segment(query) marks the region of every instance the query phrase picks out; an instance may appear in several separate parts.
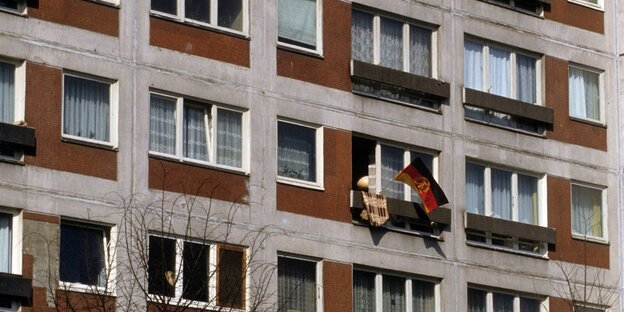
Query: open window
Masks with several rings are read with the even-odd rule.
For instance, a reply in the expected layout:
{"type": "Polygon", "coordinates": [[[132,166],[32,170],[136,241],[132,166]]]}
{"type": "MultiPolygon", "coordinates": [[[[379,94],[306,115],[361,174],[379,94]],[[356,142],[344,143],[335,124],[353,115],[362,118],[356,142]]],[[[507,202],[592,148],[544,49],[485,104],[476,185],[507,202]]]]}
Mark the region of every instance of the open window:
{"type": "Polygon", "coordinates": [[[24,120],[25,84],[25,63],[6,59],[0,59],[0,160],[11,162],[20,162],[24,154],[34,155],[36,146],[35,133],[35,129],[28,127],[24,120]]]}

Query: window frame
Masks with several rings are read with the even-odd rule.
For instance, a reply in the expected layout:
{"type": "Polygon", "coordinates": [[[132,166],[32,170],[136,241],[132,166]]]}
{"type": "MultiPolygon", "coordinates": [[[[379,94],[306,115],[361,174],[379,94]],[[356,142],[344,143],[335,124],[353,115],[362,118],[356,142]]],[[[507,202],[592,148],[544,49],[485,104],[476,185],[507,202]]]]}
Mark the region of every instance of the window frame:
{"type": "Polygon", "coordinates": [[[604,4],[604,0],[597,0],[598,3],[596,4],[589,1],[583,0],[568,0],[568,2],[576,4],[590,8],[603,12],[604,12],[605,9],[604,4]]]}
{"type": "Polygon", "coordinates": [[[151,97],[154,96],[175,100],[175,113],[174,117],[175,125],[175,154],[169,154],[150,150],[149,143],[148,144],[149,155],[170,159],[174,159],[180,162],[217,168],[225,170],[237,172],[245,174],[249,174],[249,126],[249,111],[242,109],[184,96],[155,90],[150,90],[149,95],[149,108],[151,111],[151,97]],[[241,167],[235,167],[217,163],[217,138],[218,112],[219,109],[236,112],[241,114],[241,129],[242,140],[241,153],[241,167]],[[204,116],[206,128],[208,161],[192,158],[184,156],[184,144],[183,140],[184,124],[184,107],[187,106],[204,109],[204,116]],[[185,104],[185,100],[191,102],[185,104]]]}
{"type": "Polygon", "coordinates": [[[276,182],[314,189],[320,190],[324,190],[324,126],[316,126],[311,124],[278,117],[276,125],[276,147],[275,151],[276,159],[276,182]],[[315,130],[315,151],[316,155],[315,159],[316,175],[316,181],[310,181],[279,175],[279,169],[279,123],[285,123],[315,130]]]}
{"type": "Polygon", "coordinates": [[[0,214],[11,216],[11,236],[10,240],[11,246],[9,250],[10,254],[10,258],[9,271],[4,273],[19,275],[23,274],[22,273],[22,266],[23,228],[23,218],[22,211],[19,210],[0,207],[0,214]]]}
{"type": "MultiPolygon", "coordinates": [[[[493,299],[495,293],[498,294],[512,296],[514,297],[513,306],[514,312],[521,312],[520,307],[520,302],[522,298],[533,300],[538,300],[540,303],[540,312],[548,312],[548,305],[549,307],[548,297],[540,297],[539,295],[535,295],[531,294],[529,295],[508,290],[500,289],[495,289],[469,284],[466,290],[467,290],[466,295],[470,289],[486,292],[486,312],[494,312],[493,299]]],[[[470,297],[466,296],[468,301],[470,297]]]]}
{"type": "MultiPolygon", "coordinates": [[[[14,86],[13,90],[14,94],[13,111],[13,120],[9,123],[17,123],[25,120],[25,105],[26,83],[26,62],[10,58],[0,57],[0,62],[14,66],[14,86]]],[[[11,162],[22,162],[24,153],[23,149],[15,149],[12,157],[0,154],[0,160],[11,162]]]]}
{"type": "Polygon", "coordinates": [[[383,18],[402,23],[402,39],[403,43],[402,52],[403,58],[401,71],[413,75],[421,76],[410,72],[411,59],[410,58],[410,26],[422,28],[431,31],[431,36],[430,57],[429,61],[430,67],[430,76],[422,76],[429,78],[437,79],[439,74],[438,69],[438,28],[433,25],[411,19],[411,18],[390,13],[384,13],[371,9],[358,6],[354,6],[351,11],[357,11],[368,14],[373,15],[373,65],[381,66],[385,68],[392,68],[381,65],[381,19],[383,18]]]}
{"type": "MultiPolygon", "coordinates": [[[[482,81],[483,85],[481,90],[475,89],[465,86],[466,82],[463,80],[464,87],[478,91],[496,95],[490,92],[491,87],[489,71],[489,51],[491,47],[496,49],[503,50],[510,53],[510,67],[509,76],[510,92],[513,96],[502,96],[530,105],[544,106],[543,73],[543,55],[533,52],[514,47],[500,43],[470,36],[466,34],[464,38],[464,43],[463,52],[465,56],[465,45],[466,41],[472,42],[482,45],[482,81]],[[518,54],[535,59],[535,103],[525,102],[517,98],[517,56],[518,54]],[[485,87],[490,84],[488,88],[485,87]]],[[[465,77],[466,64],[464,64],[464,75],[465,77]]]]}
{"type": "Polygon", "coordinates": [[[604,79],[604,71],[599,69],[590,67],[576,63],[570,62],[568,65],[568,87],[569,89],[570,68],[572,67],[582,71],[587,72],[593,73],[598,75],[598,91],[599,95],[598,106],[600,113],[599,120],[586,117],[572,115],[572,106],[570,105],[569,90],[568,93],[568,116],[572,119],[594,124],[602,125],[602,126],[606,125],[605,117],[606,115],[605,108],[604,79]]]}
{"type": "Polygon", "coordinates": [[[116,253],[117,227],[112,225],[81,220],[70,218],[62,218],[59,227],[59,289],[64,290],[90,293],[91,292],[101,293],[114,296],[116,292],[116,271],[117,264],[116,253]],[[83,283],[62,281],[60,275],[60,250],[63,246],[63,242],[61,238],[61,227],[65,224],[71,226],[101,231],[103,238],[103,250],[105,270],[107,272],[105,286],[95,285],[88,285],[83,283]]]}
{"type": "Polygon", "coordinates": [[[242,29],[241,31],[221,26],[218,25],[218,0],[206,0],[210,2],[210,22],[208,23],[185,17],[185,0],[176,0],[176,6],[177,14],[172,14],[152,9],[151,2],[150,5],[150,15],[164,18],[191,25],[210,29],[214,29],[218,31],[239,35],[245,37],[249,37],[249,0],[240,0],[242,3],[241,11],[243,15],[242,29]]]}
{"type": "Polygon", "coordinates": [[[17,3],[18,7],[16,10],[2,6],[0,6],[0,11],[14,14],[22,16],[26,16],[27,12],[27,5],[26,0],[17,0],[17,3]]]}
{"type": "MultiPolygon", "coordinates": [[[[310,257],[298,255],[287,253],[278,252],[277,259],[279,263],[279,258],[284,258],[292,260],[310,262],[315,264],[316,304],[316,312],[323,312],[324,301],[323,290],[323,261],[310,257]]],[[[278,309],[280,303],[279,296],[278,294],[277,303],[278,309]]],[[[278,266],[276,262],[276,272],[278,266]]],[[[278,287],[279,290],[279,282],[277,280],[278,287]]],[[[279,271],[278,274],[279,277],[279,271]]]]}
{"type": "Polygon", "coordinates": [[[61,138],[66,140],[85,143],[112,149],[118,149],[118,121],[119,85],[118,81],[111,79],[73,71],[69,70],[63,70],[62,76],[61,95],[62,102],[61,121],[61,138]],[[65,76],[70,76],[78,79],[87,80],[109,85],[109,141],[105,141],[78,136],[64,133],[65,115],[65,76]]]}
{"type": "Polygon", "coordinates": [[[570,184],[570,203],[571,217],[570,221],[572,237],[576,239],[601,243],[608,243],[609,241],[608,229],[607,196],[607,188],[605,187],[591,184],[574,180],[570,184]],[[574,214],[572,210],[572,206],[573,186],[575,186],[597,190],[601,192],[601,223],[603,236],[602,237],[586,234],[577,233],[574,228],[574,214]]]}
{"type": "MultiPolygon", "coordinates": [[[[323,14],[323,0],[315,0],[316,6],[316,44],[314,49],[309,48],[295,44],[291,43],[283,42],[279,40],[279,16],[276,18],[277,22],[277,36],[276,41],[277,47],[285,48],[291,50],[298,51],[318,56],[323,56],[323,23],[324,19],[323,14]]],[[[279,1],[289,1],[287,0],[276,0],[277,7],[275,12],[278,12],[279,8],[279,1]]]]}

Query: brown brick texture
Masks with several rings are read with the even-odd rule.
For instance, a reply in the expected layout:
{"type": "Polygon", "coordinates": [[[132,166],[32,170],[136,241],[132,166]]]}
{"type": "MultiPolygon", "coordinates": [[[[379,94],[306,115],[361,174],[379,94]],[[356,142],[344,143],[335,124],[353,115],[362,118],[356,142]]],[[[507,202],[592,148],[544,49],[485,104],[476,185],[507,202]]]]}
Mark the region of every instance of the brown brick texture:
{"type": "Polygon", "coordinates": [[[552,0],[552,2],[549,10],[545,10],[544,15],[546,19],[551,20],[575,27],[602,34],[604,31],[604,12],[603,12],[564,0],[552,0]]]}
{"type": "Polygon", "coordinates": [[[119,32],[119,9],[114,7],[109,6],[86,0],[41,0],[35,1],[36,5],[29,5],[27,11],[27,16],[51,22],[79,28],[108,35],[117,37],[119,32]]]}
{"type": "Polygon", "coordinates": [[[569,302],[564,299],[555,297],[549,297],[549,311],[552,312],[573,312],[572,308],[569,303],[569,302]]]}
{"type": "Polygon", "coordinates": [[[351,264],[338,263],[325,260],[323,263],[323,286],[324,308],[324,312],[335,312],[352,311],[352,272],[353,270],[351,264]]]}

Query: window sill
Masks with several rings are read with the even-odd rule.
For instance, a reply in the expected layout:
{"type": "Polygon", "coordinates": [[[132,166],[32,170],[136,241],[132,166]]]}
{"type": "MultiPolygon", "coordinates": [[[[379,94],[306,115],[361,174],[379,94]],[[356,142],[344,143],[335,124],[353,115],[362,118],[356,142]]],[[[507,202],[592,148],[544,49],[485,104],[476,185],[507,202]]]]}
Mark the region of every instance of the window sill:
{"type": "Polygon", "coordinates": [[[305,48],[290,44],[284,43],[278,41],[277,43],[277,47],[278,49],[290,52],[301,54],[319,59],[323,60],[324,58],[323,54],[317,50],[313,50],[305,48]]]}
{"type": "Polygon", "coordinates": [[[62,135],[61,140],[63,142],[91,147],[106,150],[118,152],[118,148],[112,144],[107,142],[91,140],[83,138],[72,136],[62,135]]]}
{"type": "Polygon", "coordinates": [[[277,176],[276,182],[282,184],[284,184],[298,187],[303,188],[319,191],[324,191],[324,187],[318,183],[305,181],[287,177],[277,176]]]}
{"type": "Polygon", "coordinates": [[[568,0],[568,2],[585,7],[592,9],[597,11],[604,12],[604,8],[602,6],[590,3],[580,0],[568,0]]]}
{"type": "Polygon", "coordinates": [[[149,152],[149,156],[150,158],[163,160],[202,168],[211,169],[248,177],[250,175],[249,172],[244,170],[233,167],[229,167],[206,162],[189,159],[176,157],[176,156],[152,152],[149,152]]]}
{"type": "Polygon", "coordinates": [[[531,257],[545,260],[549,260],[548,254],[542,254],[519,250],[511,248],[492,245],[484,243],[469,241],[467,239],[466,244],[469,246],[498,251],[519,255],[531,257]]]}
{"type": "Polygon", "coordinates": [[[573,239],[579,241],[604,245],[609,246],[611,246],[610,245],[609,241],[603,238],[591,236],[586,236],[579,234],[573,233],[572,236],[573,239]]]}
{"type": "MultiPolygon", "coordinates": [[[[147,299],[148,303],[170,306],[175,306],[184,307],[185,310],[190,309],[194,309],[208,311],[219,311],[226,310],[232,312],[246,312],[246,310],[239,308],[223,306],[219,306],[212,303],[197,301],[175,297],[170,297],[163,295],[147,294],[147,299]]],[[[215,301],[214,297],[211,301],[215,301]]]]}
{"type": "Polygon", "coordinates": [[[464,117],[464,120],[474,123],[487,126],[509,131],[519,133],[526,135],[533,136],[538,138],[547,139],[545,132],[541,134],[535,132],[525,131],[521,129],[510,127],[505,126],[489,122],[476,119],[473,119],[469,117],[464,117]]]}
{"type": "Polygon", "coordinates": [[[114,290],[107,290],[105,287],[101,286],[88,285],[79,283],[70,282],[66,282],[60,281],[58,290],[63,291],[77,292],[89,294],[109,296],[110,297],[115,297],[114,290]]]}
{"type": "Polygon", "coordinates": [[[606,130],[607,126],[605,123],[597,120],[583,118],[581,117],[569,116],[569,119],[572,121],[583,123],[593,126],[605,128],[606,130]]]}
{"type": "Polygon", "coordinates": [[[176,23],[209,31],[211,31],[238,38],[248,40],[250,40],[249,36],[243,32],[241,32],[227,28],[217,26],[205,23],[187,19],[182,19],[177,16],[172,15],[156,11],[150,11],[150,16],[161,19],[170,21],[176,23]]]}
{"type": "Polygon", "coordinates": [[[14,10],[7,8],[0,7],[0,12],[6,13],[26,18],[28,17],[27,14],[27,10],[25,9],[22,11],[14,10]]]}
{"type": "Polygon", "coordinates": [[[113,8],[120,9],[120,4],[116,1],[97,0],[85,0],[87,1],[95,3],[109,7],[113,8]]]}

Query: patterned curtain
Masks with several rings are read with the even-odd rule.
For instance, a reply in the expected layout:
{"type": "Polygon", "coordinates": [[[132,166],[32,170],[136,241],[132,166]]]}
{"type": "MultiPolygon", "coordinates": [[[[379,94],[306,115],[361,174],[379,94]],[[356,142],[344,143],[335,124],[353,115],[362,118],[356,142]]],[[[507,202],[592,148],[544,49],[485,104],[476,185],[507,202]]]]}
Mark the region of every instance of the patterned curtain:
{"type": "Polygon", "coordinates": [[[518,221],[521,222],[531,224],[538,224],[538,220],[537,218],[538,214],[537,210],[538,206],[537,178],[529,176],[518,174],[518,221]]]}
{"type": "Polygon", "coordinates": [[[316,311],[316,264],[312,262],[279,257],[278,260],[278,310],[285,311],[293,310],[303,312],[312,312],[316,311]]]}
{"type": "Polygon", "coordinates": [[[206,113],[204,108],[185,105],[183,113],[183,133],[184,157],[200,160],[208,161],[208,149],[207,136],[206,113]]]}
{"type": "Polygon", "coordinates": [[[314,47],[316,46],[316,0],[278,0],[278,37],[305,44],[314,47]]]}
{"type": "Polygon", "coordinates": [[[220,164],[239,168],[242,167],[242,113],[234,111],[222,109],[218,109],[217,116],[217,163],[220,164]]]}
{"type": "Polygon", "coordinates": [[[511,172],[492,168],[491,171],[492,203],[492,212],[494,217],[511,220],[512,214],[511,178],[511,172]]]}
{"type": "Polygon", "coordinates": [[[385,275],[383,275],[383,290],[382,299],[383,311],[402,312],[406,312],[405,285],[405,279],[403,278],[385,275]]]}
{"type": "Polygon", "coordinates": [[[486,312],[486,292],[481,290],[473,289],[468,289],[468,312],[486,312]]]}
{"type": "Polygon", "coordinates": [[[152,151],[174,155],[176,152],[176,99],[172,98],[164,97],[152,94],[150,97],[150,151],[152,151]]]}
{"type": "Polygon", "coordinates": [[[63,121],[64,127],[64,133],[67,134],[96,140],[110,142],[110,85],[106,83],[66,75],[64,81],[64,117],[63,121]]]}
{"type": "Polygon", "coordinates": [[[466,163],[466,209],[468,212],[483,215],[485,214],[484,197],[484,166],[474,164],[466,163]]]}
{"type": "Polygon", "coordinates": [[[599,74],[573,67],[569,67],[569,103],[570,115],[577,117],[600,120],[599,85],[599,74]]]}
{"type": "Polygon", "coordinates": [[[520,54],[516,54],[517,72],[517,99],[524,102],[531,103],[536,103],[536,61],[534,58],[526,56],[520,54]]]}
{"type": "Polygon", "coordinates": [[[435,312],[435,298],[434,294],[435,288],[435,284],[431,282],[422,281],[416,280],[412,280],[412,312],[435,312]]]}
{"type": "Polygon", "coordinates": [[[373,64],[374,59],[373,54],[374,39],[373,38],[373,15],[368,13],[352,10],[352,33],[351,37],[352,45],[352,59],[373,64]]]}
{"type": "Polygon", "coordinates": [[[361,271],[353,271],[353,311],[364,312],[376,312],[375,287],[375,274],[373,273],[361,271]]]}
{"type": "Polygon", "coordinates": [[[11,262],[11,257],[12,243],[11,232],[12,216],[7,214],[0,214],[0,272],[4,272],[6,273],[10,272],[11,262]]]}
{"type": "Polygon", "coordinates": [[[431,38],[432,34],[431,30],[424,28],[410,25],[410,72],[414,74],[427,77],[431,77],[431,38]]]}
{"type": "Polygon", "coordinates": [[[278,175],[308,181],[316,181],[316,130],[312,128],[296,125],[284,122],[278,122],[278,175]]]}
{"type": "Polygon", "coordinates": [[[602,237],[602,191],[598,189],[594,189],[578,185],[572,185],[572,214],[573,232],[578,234],[598,237],[602,237]]]}
{"type": "Polygon", "coordinates": [[[490,47],[489,52],[489,69],[490,81],[489,92],[498,95],[507,97],[511,97],[510,78],[510,53],[504,50],[490,47]]]}
{"type": "Polygon", "coordinates": [[[398,70],[403,70],[403,23],[382,17],[380,25],[380,65],[386,67],[398,70]]]}
{"type": "Polygon", "coordinates": [[[403,200],[405,199],[404,190],[405,188],[402,182],[394,180],[394,178],[404,167],[404,150],[397,148],[384,145],[381,145],[381,188],[384,190],[382,194],[388,197],[403,200]]]}
{"type": "Polygon", "coordinates": [[[514,296],[505,294],[494,293],[493,296],[493,302],[494,312],[514,312],[513,307],[514,296]]]}
{"type": "Polygon", "coordinates": [[[477,90],[483,90],[483,46],[478,43],[469,41],[465,41],[464,46],[464,87],[477,90]]]}
{"type": "Polygon", "coordinates": [[[14,108],[15,96],[14,92],[15,66],[7,63],[0,63],[0,122],[10,123],[14,123],[14,114],[15,106],[14,108]]]}

